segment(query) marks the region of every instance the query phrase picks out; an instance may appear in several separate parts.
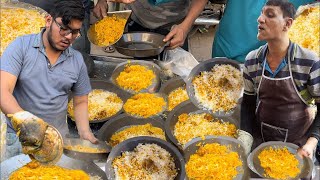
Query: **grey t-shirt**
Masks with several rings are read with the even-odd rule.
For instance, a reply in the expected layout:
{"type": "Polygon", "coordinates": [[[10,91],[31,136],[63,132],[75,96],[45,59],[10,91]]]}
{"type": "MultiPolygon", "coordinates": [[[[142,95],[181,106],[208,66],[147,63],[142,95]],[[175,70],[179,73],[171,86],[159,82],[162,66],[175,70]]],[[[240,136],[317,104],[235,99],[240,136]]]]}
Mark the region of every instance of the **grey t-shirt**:
{"type": "MultiPolygon", "coordinates": [[[[63,51],[55,65],[50,65],[49,61],[47,58],[42,41],[42,33],[23,36],[18,38],[10,44],[4,52],[0,60],[1,64],[1,70],[10,73],[17,77],[16,85],[13,94],[19,104],[24,110],[28,111],[41,118],[58,129],[65,129],[66,125],[66,120],[68,97],[70,91],[79,96],[88,94],[91,90],[90,82],[82,55],[77,51],[70,47],[63,51]]],[[[8,132],[14,132],[11,122],[8,119],[8,132]]]]}
{"type": "Polygon", "coordinates": [[[131,9],[133,12],[131,16],[131,19],[143,26],[143,27],[151,29],[155,29],[161,27],[165,29],[169,29],[170,31],[171,26],[177,23],[180,23],[185,17],[186,16],[189,9],[190,0],[172,0],[171,2],[163,3],[156,5],[150,3],[149,0],[138,0],[133,3],[127,5],[126,7],[127,9],[131,9]]]}

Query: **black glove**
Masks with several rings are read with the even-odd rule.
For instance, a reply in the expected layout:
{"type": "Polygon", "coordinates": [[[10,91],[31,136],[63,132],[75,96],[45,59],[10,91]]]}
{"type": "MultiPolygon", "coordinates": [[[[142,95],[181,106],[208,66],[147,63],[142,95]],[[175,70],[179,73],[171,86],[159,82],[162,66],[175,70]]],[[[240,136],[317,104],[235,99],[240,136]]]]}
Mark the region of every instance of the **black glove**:
{"type": "Polygon", "coordinates": [[[7,116],[12,118],[11,119],[13,126],[19,137],[19,141],[21,142],[23,149],[23,153],[28,154],[30,154],[38,150],[39,148],[42,144],[48,124],[41,119],[27,111],[22,111],[16,113],[12,115],[7,116]]]}

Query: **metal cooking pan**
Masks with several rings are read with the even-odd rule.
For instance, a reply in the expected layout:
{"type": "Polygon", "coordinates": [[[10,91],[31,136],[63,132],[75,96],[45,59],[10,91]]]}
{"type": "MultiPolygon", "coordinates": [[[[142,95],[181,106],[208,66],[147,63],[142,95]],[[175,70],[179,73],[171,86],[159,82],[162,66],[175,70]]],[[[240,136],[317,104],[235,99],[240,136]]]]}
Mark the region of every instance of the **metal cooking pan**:
{"type": "Polygon", "coordinates": [[[66,156],[76,159],[89,161],[92,160],[107,160],[108,154],[110,152],[111,148],[106,142],[102,141],[98,141],[98,143],[96,144],[92,144],[90,141],[77,138],[68,138],[64,139],[64,149],[63,151],[66,156]],[[74,149],[69,149],[71,145],[71,147],[76,146],[78,146],[91,148],[96,149],[101,151],[99,152],[84,152],[78,151],[74,149]]]}
{"type": "MultiPolygon", "coordinates": [[[[189,160],[191,155],[195,154],[201,145],[216,143],[223,145],[229,146],[231,151],[237,152],[241,161],[242,161],[242,166],[241,168],[237,168],[238,173],[236,177],[232,178],[235,180],[245,180],[249,179],[249,170],[247,166],[247,157],[244,150],[243,145],[241,142],[233,138],[226,137],[220,136],[205,136],[205,139],[200,138],[196,138],[186,144],[186,148],[184,152],[184,156],[186,164],[189,160]]],[[[186,177],[187,180],[190,178],[186,177]]]]}
{"type": "MultiPolygon", "coordinates": [[[[126,101],[131,95],[125,91],[114,85],[113,83],[105,81],[99,80],[90,80],[90,82],[93,90],[94,89],[102,89],[111,92],[116,93],[123,102],[123,105],[126,101]]],[[[112,116],[102,119],[89,121],[90,124],[95,123],[99,123],[104,122],[122,113],[123,112],[122,108],[121,110],[117,112],[117,113],[112,116]]],[[[74,121],[69,115],[68,113],[68,118],[73,121],[74,121]]],[[[71,97],[70,95],[69,100],[71,100],[72,96],[71,97]]]]}
{"type": "MultiPolygon", "coordinates": [[[[64,155],[62,155],[61,159],[58,161],[56,165],[66,168],[71,169],[80,169],[84,171],[90,175],[91,176],[99,176],[102,180],[107,180],[106,174],[105,174],[103,170],[98,167],[97,165],[92,162],[79,160],[70,158],[64,155]]],[[[9,179],[10,174],[14,171],[31,161],[28,155],[22,154],[15,156],[4,161],[0,163],[1,175],[1,180],[9,179]]]]}
{"type": "Polygon", "coordinates": [[[124,141],[119,144],[113,148],[112,149],[108,157],[108,159],[105,166],[105,171],[107,175],[108,179],[112,180],[116,179],[115,176],[114,168],[112,167],[112,163],[115,158],[119,156],[121,156],[122,153],[126,151],[133,151],[138,144],[156,144],[164,149],[169,152],[174,160],[175,166],[177,169],[178,173],[176,177],[175,176],[175,180],[184,180],[185,178],[185,164],[184,159],[180,152],[179,153],[178,149],[168,142],[165,141],[158,138],[150,137],[146,136],[142,136],[140,137],[135,137],[124,141]]]}
{"type": "Polygon", "coordinates": [[[129,33],[123,34],[121,38],[116,42],[114,46],[118,52],[124,55],[135,57],[145,57],[156,56],[160,54],[164,49],[164,48],[170,44],[170,42],[163,42],[164,37],[163,35],[149,32],[135,32],[133,33],[129,33]]]}

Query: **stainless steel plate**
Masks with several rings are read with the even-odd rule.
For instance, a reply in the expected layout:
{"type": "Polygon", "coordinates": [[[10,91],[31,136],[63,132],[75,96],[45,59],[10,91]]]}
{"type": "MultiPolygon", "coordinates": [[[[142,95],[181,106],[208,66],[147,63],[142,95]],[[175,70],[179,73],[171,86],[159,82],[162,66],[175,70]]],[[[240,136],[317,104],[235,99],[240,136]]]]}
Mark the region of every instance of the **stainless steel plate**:
{"type": "Polygon", "coordinates": [[[139,65],[144,66],[148,69],[153,71],[155,75],[155,77],[151,85],[148,87],[140,91],[141,92],[147,92],[152,93],[157,92],[160,86],[160,72],[161,70],[159,66],[154,63],[148,61],[136,60],[129,60],[131,61],[124,62],[117,65],[113,72],[111,76],[111,81],[117,86],[125,91],[126,91],[133,94],[138,93],[134,91],[129,89],[124,89],[120,86],[118,84],[116,80],[116,79],[125,68],[127,64],[134,65],[139,65]]]}
{"type": "MultiPolygon", "coordinates": [[[[208,108],[203,107],[203,105],[199,102],[195,96],[195,92],[194,88],[192,84],[193,79],[197,76],[200,75],[201,72],[206,71],[211,71],[211,70],[215,65],[220,64],[227,64],[231,65],[236,68],[240,70],[241,70],[239,63],[233,60],[232,60],[225,58],[212,58],[214,59],[207,60],[202,62],[195,67],[193,68],[188,77],[187,80],[186,85],[187,83],[187,92],[190,99],[197,107],[204,110],[208,108]]],[[[229,116],[233,114],[235,110],[236,109],[233,109],[227,112],[220,111],[212,112],[212,110],[209,110],[210,113],[215,115],[216,116],[229,116]]]]}
{"type": "Polygon", "coordinates": [[[163,120],[159,117],[147,118],[137,118],[130,116],[126,114],[122,114],[116,117],[115,117],[104,124],[99,131],[97,136],[101,141],[105,141],[110,142],[111,137],[116,133],[121,131],[129,127],[136,125],[144,125],[148,123],[149,123],[153,126],[160,128],[165,132],[163,120]]]}
{"type": "Polygon", "coordinates": [[[245,180],[249,179],[249,170],[247,167],[247,157],[244,150],[243,145],[241,142],[233,138],[217,136],[205,136],[207,137],[203,140],[200,138],[196,138],[191,141],[187,143],[184,152],[184,156],[186,163],[189,161],[191,155],[193,155],[199,148],[199,144],[203,145],[207,144],[216,143],[223,145],[227,145],[230,146],[230,150],[238,153],[239,156],[242,162],[242,167],[237,169],[238,171],[238,175],[233,179],[236,180],[245,180]]]}
{"type": "MultiPolygon", "coordinates": [[[[63,154],[61,158],[56,165],[66,168],[71,169],[80,169],[84,171],[90,175],[91,176],[97,176],[104,180],[107,180],[106,174],[96,165],[92,162],[84,161],[82,161],[75,159],[70,158],[64,155],[63,154]]],[[[2,162],[1,162],[0,166],[1,172],[1,179],[3,180],[7,180],[12,172],[18,169],[24,165],[31,161],[28,155],[21,154],[8,159],[2,162]]]]}
{"type": "Polygon", "coordinates": [[[70,157],[72,158],[84,160],[88,161],[89,160],[100,160],[105,159],[106,161],[109,151],[110,153],[111,147],[106,142],[102,141],[98,141],[98,143],[96,144],[92,144],[90,141],[77,138],[68,138],[64,139],[64,149],[63,151],[65,155],[70,157]],[[84,147],[93,148],[103,151],[105,152],[95,152],[97,153],[84,152],[73,150],[65,147],[68,146],[80,146],[84,147]]]}
{"type": "MultiPolygon", "coordinates": [[[[182,103],[177,106],[169,113],[167,118],[165,122],[165,126],[166,134],[169,138],[171,142],[172,142],[181,150],[185,149],[184,148],[178,141],[174,135],[174,128],[177,122],[178,122],[178,118],[181,114],[186,113],[209,113],[209,111],[201,110],[197,107],[190,101],[189,100],[182,103]]],[[[221,117],[217,117],[213,115],[213,117],[221,120],[225,122],[229,122],[233,124],[239,129],[240,123],[240,121],[232,117],[227,116],[221,117]]]]}
{"type": "Polygon", "coordinates": [[[296,145],[291,143],[287,143],[279,141],[270,141],[261,144],[250,153],[247,160],[248,166],[251,170],[261,177],[264,178],[270,178],[265,175],[264,169],[261,167],[260,163],[260,159],[259,161],[258,156],[264,149],[272,147],[273,148],[278,149],[286,147],[291,153],[295,155],[299,162],[298,166],[301,172],[301,173],[297,175],[294,179],[306,178],[311,177],[313,167],[313,163],[311,159],[305,157],[301,158],[298,154],[297,156],[297,149],[300,148],[296,145]]]}
{"type": "Polygon", "coordinates": [[[115,179],[115,175],[114,170],[112,166],[113,161],[116,157],[121,156],[122,153],[126,151],[133,151],[136,146],[141,143],[144,144],[148,144],[153,143],[158,145],[166,150],[170,153],[174,160],[175,165],[178,171],[178,174],[175,179],[178,180],[184,180],[185,176],[185,163],[183,158],[179,151],[171,144],[163,140],[157,138],[144,136],[140,136],[142,137],[137,137],[129,139],[125,141],[124,141],[113,148],[110,153],[106,164],[106,168],[105,168],[108,179],[111,180],[115,179]]]}
{"type": "MultiPolygon", "coordinates": [[[[125,91],[116,86],[112,83],[107,81],[99,80],[92,80],[90,82],[93,90],[94,89],[102,89],[107,91],[112,92],[118,95],[119,97],[123,102],[123,105],[126,101],[131,95],[125,91]]],[[[96,120],[92,120],[88,122],[90,123],[98,123],[107,121],[112,118],[115,117],[123,112],[123,109],[122,109],[117,112],[117,113],[112,116],[102,119],[96,120]]],[[[74,119],[70,118],[72,117],[68,115],[69,118],[74,121],[74,119]]],[[[71,97],[70,95],[69,100],[71,100],[72,96],[71,97]]]]}

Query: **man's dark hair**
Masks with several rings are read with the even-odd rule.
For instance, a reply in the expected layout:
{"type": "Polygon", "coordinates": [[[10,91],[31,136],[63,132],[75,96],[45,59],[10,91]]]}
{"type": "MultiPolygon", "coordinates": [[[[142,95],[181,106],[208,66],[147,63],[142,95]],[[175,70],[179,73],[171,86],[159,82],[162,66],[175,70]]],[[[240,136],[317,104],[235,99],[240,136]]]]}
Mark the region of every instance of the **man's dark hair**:
{"type": "Polygon", "coordinates": [[[83,5],[82,0],[56,0],[53,8],[50,12],[50,15],[54,18],[60,17],[62,18],[62,22],[64,25],[68,25],[72,19],[76,19],[82,21],[84,20],[85,14],[85,10],[83,5]]]}
{"type": "Polygon", "coordinates": [[[268,6],[276,6],[280,7],[281,11],[283,12],[283,16],[285,17],[289,17],[293,19],[295,18],[296,9],[295,8],[293,4],[286,0],[267,0],[269,1],[265,4],[268,6]]]}

